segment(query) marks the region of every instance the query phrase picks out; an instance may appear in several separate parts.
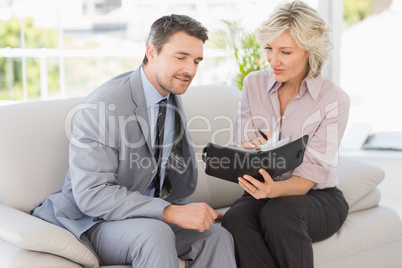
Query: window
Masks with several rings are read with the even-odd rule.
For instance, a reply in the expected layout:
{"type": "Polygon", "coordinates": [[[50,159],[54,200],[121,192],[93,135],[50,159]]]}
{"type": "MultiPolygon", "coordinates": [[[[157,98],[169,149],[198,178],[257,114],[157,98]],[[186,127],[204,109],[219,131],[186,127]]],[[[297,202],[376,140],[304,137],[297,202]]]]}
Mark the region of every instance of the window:
{"type": "MultiPolygon", "coordinates": [[[[190,15],[203,23],[209,30],[211,39],[214,32],[223,27],[222,19],[239,21],[247,30],[255,30],[263,20],[267,18],[273,9],[281,0],[268,1],[264,0],[243,1],[233,0],[207,0],[203,1],[175,0],[170,1],[156,0],[140,0],[136,1],[116,0],[0,0],[0,102],[7,100],[32,100],[62,98],[86,95],[105,81],[118,74],[138,67],[142,60],[145,47],[146,36],[152,22],[160,16],[173,13],[190,15]]],[[[227,51],[214,47],[213,40],[207,40],[204,55],[205,59],[200,66],[192,85],[202,84],[221,83],[234,84],[234,78],[237,71],[234,59],[227,51]]],[[[309,4],[318,9],[328,18],[334,13],[331,9],[335,6],[332,2],[313,0],[304,0],[309,4]]]]}
{"type": "Polygon", "coordinates": [[[340,85],[351,97],[351,112],[349,125],[365,123],[372,132],[391,131],[402,131],[402,125],[399,118],[402,113],[402,90],[400,80],[400,64],[402,60],[402,52],[400,48],[402,44],[401,32],[402,22],[402,6],[400,1],[366,1],[374,3],[369,12],[369,16],[347,28],[343,30],[342,39],[340,74],[340,85]]]}

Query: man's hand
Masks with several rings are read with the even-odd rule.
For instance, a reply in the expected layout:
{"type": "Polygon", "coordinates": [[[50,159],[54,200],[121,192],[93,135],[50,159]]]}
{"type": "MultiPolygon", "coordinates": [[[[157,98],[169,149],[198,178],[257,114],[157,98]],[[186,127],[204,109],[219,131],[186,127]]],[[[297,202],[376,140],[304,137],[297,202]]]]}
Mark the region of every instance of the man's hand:
{"type": "Polygon", "coordinates": [[[193,229],[203,233],[206,230],[210,229],[211,224],[213,224],[214,220],[218,218],[218,213],[207,204],[205,203],[192,203],[185,205],[171,205],[167,206],[164,210],[162,219],[164,222],[176,224],[178,226],[185,229],[193,229]]]}
{"type": "Polygon", "coordinates": [[[215,222],[222,222],[224,214],[222,212],[216,211],[217,215],[217,219],[216,217],[215,222]]]}

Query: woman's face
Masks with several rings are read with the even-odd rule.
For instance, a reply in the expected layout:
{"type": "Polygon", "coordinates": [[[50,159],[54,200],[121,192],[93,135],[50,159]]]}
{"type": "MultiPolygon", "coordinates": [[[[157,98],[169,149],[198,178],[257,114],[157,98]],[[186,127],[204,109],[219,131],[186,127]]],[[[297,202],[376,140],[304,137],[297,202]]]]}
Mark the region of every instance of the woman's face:
{"type": "Polygon", "coordinates": [[[275,42],[268,44],[265,49],[267,59],[270,65],[274,72],[275,76],[275,80],[279,82],[294,82],[300,84],[307,74],[309,69],[308,60],[309,56],[308,52],[300,48],[292,37],[289,32],[285,31],[275,42]]]}

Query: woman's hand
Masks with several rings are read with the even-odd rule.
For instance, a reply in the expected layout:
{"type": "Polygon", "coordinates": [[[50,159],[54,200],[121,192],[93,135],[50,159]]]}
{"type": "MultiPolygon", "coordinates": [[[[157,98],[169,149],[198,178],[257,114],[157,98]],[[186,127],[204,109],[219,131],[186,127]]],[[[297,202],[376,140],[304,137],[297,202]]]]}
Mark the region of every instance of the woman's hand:
{"type": "Polygon", "coordinates": [[[265,182],[261,182],[251,176],[247,175],[238,178],[240,186],[256,199],[270,198],[274,198],[286,196],[304,195],[316,184],[310,180],[301,177],[295,176],[283,181],[273,181],[270,175],[263,169],[259,169],[259,173],[263,176],[265,182]]]}
{"type": "MultiPolygon", "coordinates": [[[[267,141],[265,138],[261,137],[262,138],[256,138],[251,141],[251,143],[244,143],[243,146],[244,149],[255,149],[255,148],[260,146],[267,141]]],[[[269,138],[268,139],[272,136],[272,133],[269,131],[263,133],[269,138]]]]}
{"type": "Polygon", "coordinates": [[[272,198],[275,183],[272,179],[270,175],[263,169],[259,169],[259,173],[263,176],[265,182],[261,182],[253,177],[248,175],[244,175],[243,177],[239,177],[238,180],[242,188],[255,198],[257,199],[272,198]]]}

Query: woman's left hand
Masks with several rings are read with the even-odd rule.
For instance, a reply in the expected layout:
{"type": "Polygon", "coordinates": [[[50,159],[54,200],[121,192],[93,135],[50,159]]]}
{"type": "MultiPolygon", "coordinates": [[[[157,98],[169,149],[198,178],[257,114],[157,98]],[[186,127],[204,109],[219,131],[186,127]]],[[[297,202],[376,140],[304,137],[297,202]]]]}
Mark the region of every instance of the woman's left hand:
{"type": "Polygon", "coordinates": [[[264,182],[262,182],[248,175],[244,175],[243,177],[239,177],[238,180],[241,187],[256,199],[261,199],[268,198],[272,197],[273,190],[275,183],[272,179],[270,175],[263,169],[259,169],[259,173],[263,176],[264,180],[264,182]]]}

